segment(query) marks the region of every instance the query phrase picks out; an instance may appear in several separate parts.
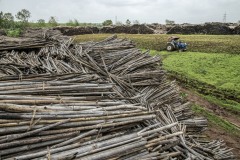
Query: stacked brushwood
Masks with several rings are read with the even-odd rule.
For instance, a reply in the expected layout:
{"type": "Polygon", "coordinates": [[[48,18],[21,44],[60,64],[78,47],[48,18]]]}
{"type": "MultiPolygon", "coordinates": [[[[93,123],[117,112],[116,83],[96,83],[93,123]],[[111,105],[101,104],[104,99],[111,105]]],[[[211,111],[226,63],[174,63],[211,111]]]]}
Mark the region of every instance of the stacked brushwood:
{"type": "MultiPolygon", "coordinates": [[[[207,121],[203,118],[193,117],[188,105],[179,97],[177,88],[174,82],[167,81],[164,71],[161,66],[161,60],[158,56],[151,57],[148,52],[143,53],[135,47],[131,41],[119,39],[114,36],[100,42],[90,42],[75,44],[71,39],[55,38],[51,46],[46,45],[39,50],[28,48],[19,50],[17,46],[11,50],[0,51],[0,154],[2,159],[95,159],[126,159],[130,160],[141,159],[229,159],[235,158],[230,148],[225,147],[223,141],[208,141],[199,133],[207,127],[207,121]]],[[[49,37],[47,41],[53,41],[49,37]]]]}
{"type": "Polygon", "coordinates": [[[60,31],[49,29],[29,29],[24,32],[21,38],[8,37],[0,35],[0,51],[22,50],[26,50],[30,49],[31,50],[35,49],[40,49],[46,46],[53,46],[54,44],[57,45],[59,40],[67,39],[67,37],[62,36],[60,31]]]}

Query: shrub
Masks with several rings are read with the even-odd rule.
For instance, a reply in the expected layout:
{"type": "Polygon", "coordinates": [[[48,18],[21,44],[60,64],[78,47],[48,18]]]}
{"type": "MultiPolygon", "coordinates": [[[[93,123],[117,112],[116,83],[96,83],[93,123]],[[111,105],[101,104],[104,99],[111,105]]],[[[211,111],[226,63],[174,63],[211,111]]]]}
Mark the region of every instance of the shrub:
{"type": "Polygon", "coordinates": [[[8,29],[7,32],[7,36],[12,37],[19,37],[19,36],[21,33],[21,29],[8,29]]]}

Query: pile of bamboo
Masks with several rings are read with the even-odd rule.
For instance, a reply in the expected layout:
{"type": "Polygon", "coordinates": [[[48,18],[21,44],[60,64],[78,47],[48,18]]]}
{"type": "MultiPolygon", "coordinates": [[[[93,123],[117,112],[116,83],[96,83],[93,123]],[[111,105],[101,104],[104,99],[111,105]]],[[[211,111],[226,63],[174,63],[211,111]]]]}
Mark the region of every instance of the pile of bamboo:
{"type": "Polygon", "coordinates": [[[20,38],[8,37],[4,36],[0,36],[0,51],[4,51],[9,50],[7,51],[16,50],[22,50],[31,49],[29,50],[36,49],[34,50],[39,49],[46,46],[52,46],[53,44],[57,44],[57,40],[62,39],[66,39],[66,37],[62,36],[60,31],[48,29],[46,30],[40,30],[34,29],[36,30],[28,30],[21,36],[24,36],[20,38]]]}
{"type": "Polygon", "coordinates": [[[52,46],[46,46],[38,50],[14,50],[1,52],[0,63],[0,155],[2,159],[122,159],[234,159],[231,149],[225,147],[222,141],[207,142],[199,133],[207,127],[207,121],[203,118],[194,118],[187,104],[179,97],[177,88],[174,82],[170,82],[166,79],[164,71],[161,66],[161,60],[158,56],[151,57],[148,52],[144,53],[135,48],[131,41],[118,39],[114,36],[100,42],[90,42],[78,44],[74,44],[71,39],[62,39],[52,46]]]}

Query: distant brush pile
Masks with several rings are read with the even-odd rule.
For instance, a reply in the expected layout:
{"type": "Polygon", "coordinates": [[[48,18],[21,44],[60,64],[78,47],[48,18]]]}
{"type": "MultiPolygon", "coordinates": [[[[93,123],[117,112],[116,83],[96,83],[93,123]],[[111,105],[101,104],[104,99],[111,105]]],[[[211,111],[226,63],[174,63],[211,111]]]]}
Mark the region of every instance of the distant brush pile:
{"type": "MultiPolygon", "coordinates": [[[[158,24],[140,24],[128,25],[114,26],[94,27],[89,26],[83,27],[77,27],[61,26],[52,28],[53,30],[57,30],[61,32],[63,35],[70,36],[88,34],[106,34],[115,34],[115,33],[119,34],[123,33],[128,34],[196,34],[217,35],[239,35],[240,33],[240,26],[235,24],[211,23],[206,23],[204,24],[197,25],[185,24],[166,25],[158,24]]],[[[0,30],[0,35],[6,35],[5,31],[4,30],[0,30]]],[[[29,29],[28,28],[26,32],[30,31],[33,29],[29,29]]]]}
{"type": "Polygon", "coordinates": [[[187,24],[185,25],[163,25],[159,24],[143,25],[132,25],[126,26],[128,25],[116,26],[107,26],[99,28],[95,27],[57,27],[53,29],[55,30],[59,30],[64,35],[71,36],[75,35],[88,34],[109,33],[112,34],[116,33],[135,34],[197,34],[218,35],[227,35],[240,34],[240,27],[236,25],[217,23],[204,23],[206,24],[196,25],[187,24]]]}
{"type": "Polygon", "coordinates": [[[101,28],[95,27],[57,27],[53,29],[55,30],[59,30],[64,35],[70,36],[74,35],[89,34],[107,33],[113,34],[116,33],[136,34],[153,34],[154,32],[154,30],[150,28],[146,25],[134,25],[128,26],[124,25],[122,26],[106,26],[101,28]]]}
{"type": "Polygon", "coordinates": [[[70,159],[117,159],[121,160],[126,159],[210,159],[233,159],[234,156],[229,148],[225,147],[223,141],[208,141],[199,133],[207,127],[207,121],[203,118],[197,118],[193,116],[187,102],[183,102],[179,95],[175,83],[167,80],[161,65],[161,59],[157,56],[151,57],[148,52],[143,53],[135,47],[130,40],[118,39],[114,36],[99,42],[90,42],[75,44],[71,39],[52,33],[45,32],[43,37],[33,37],[18,39],[5,38],[5,40],[0,42],[1,49],[0,54],[0,153],[1,159],[70,159]]]}

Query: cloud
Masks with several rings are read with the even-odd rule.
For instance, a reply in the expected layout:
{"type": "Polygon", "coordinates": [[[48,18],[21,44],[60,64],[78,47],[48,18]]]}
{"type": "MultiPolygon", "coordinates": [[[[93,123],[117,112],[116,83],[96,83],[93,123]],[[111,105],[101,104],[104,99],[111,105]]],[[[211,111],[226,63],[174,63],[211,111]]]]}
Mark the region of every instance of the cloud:
{"type": "Polygon", "coordinates": [[[10,12],[14,15],[20,10],[24,8],[29,10],[31,13],[31,20],[35,21],[41,18],[48,20],[50,16],[56,16],[59,22],[66,22],[70,19],[77,19],[81,22],[102,22],[107,19],[111,19],[114,20],[117,15],[118,20],[124,22],[128,19],[133,20],[138,20],[143,23],[145,22],[150,23],[156,22],[159,23],[164,23],[166,19],[174,20],[178,23],[182,23],[186,22],[191,23],[200,23],[214,21],[222,21],[224,12],[227,12],[227,20],[231,22],[237,22],[240,18],[240,12],[239,8],[240,4],[240,0],[200,0],[202,1],[196,0],[0,0],[0,11],[6,12],[10,12]]]}

